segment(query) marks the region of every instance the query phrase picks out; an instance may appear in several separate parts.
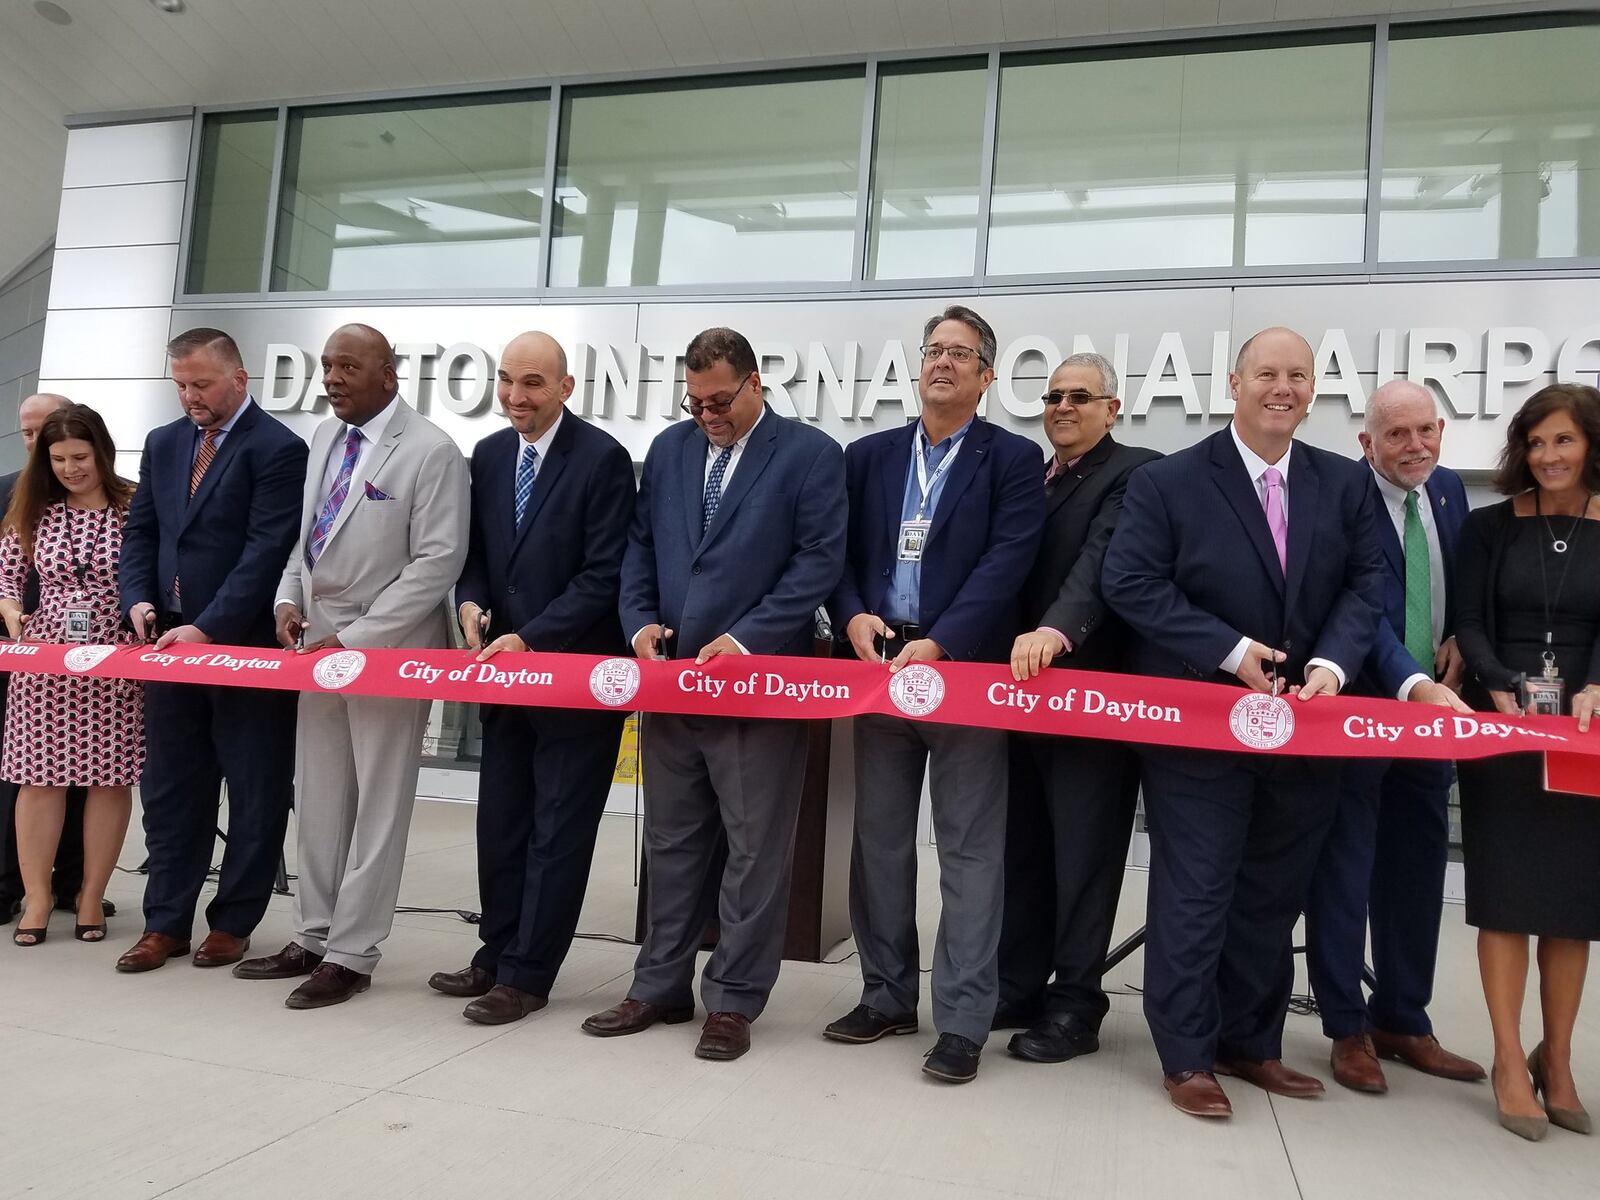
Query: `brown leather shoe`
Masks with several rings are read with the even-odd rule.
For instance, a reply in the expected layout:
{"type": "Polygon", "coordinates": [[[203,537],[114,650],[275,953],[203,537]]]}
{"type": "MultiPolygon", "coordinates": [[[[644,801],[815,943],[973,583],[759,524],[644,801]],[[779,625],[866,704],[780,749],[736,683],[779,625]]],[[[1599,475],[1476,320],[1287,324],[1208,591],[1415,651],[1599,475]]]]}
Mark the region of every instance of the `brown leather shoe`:
{"type": "Polygon", "coordinates": [[[715,1012],[709,1014],[703,1026],[702,1033],[695,1049],[695,1056],[702,1059],[725,1061],[737,1059],[750,1049],[750,1020],[741,1014],[729,1012],[715,1012]]]}
{"type": "Polygon", "coordinates": [[[692,1020],[694,1013],[693,1007],[669,1009],[644,1001],[628,998],[614,1007],[590,1016],[582,1024],[583,1031],[594,1036],[605,1037],[622,1036],[640,1032],[657,1023],[676,1024],[692,1020]]]}
{"type": "Polygon", "coordinates": [[[120,973],[141,973],[151,971],[163,966],[168,959],[189,954],[191,941],[153,932],[145,932],[132,947],[117,960],[114,968],[120,973]]]}
{"type": "Polygon", "coordinates": [[[1323,1095],[1325,1088],[1320,1080],[1288,1068],[1279,1059],[1256,1062],[1237,1060],[1217,1063],[1216,1073],[1240,1078],[1270,1093],[1291,1098],[1316,1098],[1323,1095]]]}
{"type": "Polygon", "coordinates": [[[1232,1115],[1231,1103],[1213,1074],[1209,1072],[1183,1072],[1164,1075],[1163,1083],[1175,1108],[1189,1115],[1205,1118],[1226,1118],[1232,1115]]]}
{"type": "Polygon", "coordinates": [[[437,992],[458,997],[482,997],[495,986],[494,976],[488,971],[472,964],[461,970],[454,972],[436,972],[428,979],[428,986],[437,992]]]}
{"type": "Polygon", "coordinates": [[[496,1025],[514,1022],[545,1007],[548,1002],[548,998],[506,985],[494,985],[485,994],[466,1005],[462,1015],[473,1022],[488,1025],[496,1025]]]}
{"type": "Polygon", "coordinates": [[[309,977],[286,998],[285,1005],[292,1009],[311,1009],[325,1007],[345,1002],[354,995],[366,991],[370,987],[371,977],[336,964],[321,962],[311,973],[309,977]]]}
{"type": "Polygon", "coordinates": [[[243,961],[234,966],[232,973],[237,978],[259,980],[275,980],[292,978],[308,975],[322,962],[322,957],[292,941],[276,954],[243,961]]]}
{"type": "Polygon", "coordinates": [[[1335,1081],[1348,1089],[1371,1094],[1387,1093],[1387,1084],[1370,1037],[1363,1033],[1333,1040],[1330,1061],[1335,1081]]]}
{"type": "Polygon", "coordinates": [[[209,968],[231,965],[242,960],[250,945],[250,938],[243,938],[221,931],[214,930],[209,933],[193,956],[193,963],[196,967],[209,968]]]}
{"type": "Polygon", "coordinates": [[[1465,1082],[1476,1082],[1486,1078],[1486,1072],[1478,1063],[1446,1051],[1433,1035],[1399,1035],[1372,1029],[1371,1037],[1377,1056],[1384,1059],[1398,1060],[1424,1073],[1446,1079],[1465,1082]]]}

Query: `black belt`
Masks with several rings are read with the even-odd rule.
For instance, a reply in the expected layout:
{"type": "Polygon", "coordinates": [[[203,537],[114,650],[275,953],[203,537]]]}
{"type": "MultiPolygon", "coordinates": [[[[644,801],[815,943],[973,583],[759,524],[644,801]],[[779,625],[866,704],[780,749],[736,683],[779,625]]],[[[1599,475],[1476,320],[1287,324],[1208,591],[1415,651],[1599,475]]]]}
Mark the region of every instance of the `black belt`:
{"type": "Polygon", "coordinates": [[[920,625],[914,624],[890,624],[886,622],[889,630],[893,632],[895,640],[903,644],[909,641],[921,639],[924,635],[924,631],[920,625]]]}

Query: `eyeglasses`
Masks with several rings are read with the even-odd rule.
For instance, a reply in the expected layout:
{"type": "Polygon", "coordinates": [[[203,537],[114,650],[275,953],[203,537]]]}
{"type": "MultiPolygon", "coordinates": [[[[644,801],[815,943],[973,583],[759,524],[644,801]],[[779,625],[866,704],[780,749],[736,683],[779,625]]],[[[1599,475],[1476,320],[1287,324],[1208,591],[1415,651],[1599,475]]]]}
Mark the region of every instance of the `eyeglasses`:
{"type": "Polygon", "coordinates": [[[1055,407],[1064,401],[1075,407],[1085,406],[1097,400],[1108,400],[1116,397],[1108,395],[1099,395],[1083,390],[1073,390],[1068,392],[1052,391],[1044,394],[1041,398],[1048,407],[1055,407]]]}
{"type": "Polygon", "coordinates": [[[735,392],[723,399],[708,401],[702,401],[688,398],[680,404],[681,410],[694,418],[707,413],[714,416],[721,416],[728,413],[739,396],[751,381],[747,378],[735,392]]]}
{"type": "Polygon", "coordinates": [[[958,345],[948,346],[930,344],[919,347],[923,362],[930,363],[935,361],[942,355],[947,355],[954,363],[965,364],[975,359],[981,363],[987,362],[980,350],[970,347],[958,345]]]}

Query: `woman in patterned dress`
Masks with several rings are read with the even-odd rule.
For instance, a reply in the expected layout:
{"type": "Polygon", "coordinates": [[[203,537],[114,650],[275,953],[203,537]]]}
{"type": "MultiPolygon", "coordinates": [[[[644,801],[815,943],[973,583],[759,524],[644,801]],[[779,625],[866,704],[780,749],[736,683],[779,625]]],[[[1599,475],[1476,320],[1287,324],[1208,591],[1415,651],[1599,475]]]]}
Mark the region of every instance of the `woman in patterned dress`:
{"type": "MultiPolygon", "coordinates": [[[[18,672],[11,679],[0,759],[0,777],[20,785],[16,806],[17,849],[26,897],[13,942],[21,947],[42,944],[55,898],[50,895],[51,872],[62,827],[67,786],[85,786],[83,886],[76,899],[78,940],[99,941],[106,937],[101,901],[125,838],[131,807],[131,785],[138,780],[144,757],[142,688],[128,681],[18,672]]],[[[117,574],[123,523],[134,485],[114,474],[114,447],[101,416],[88,407],[70,403],[46,419],[17,485],[0,534],[0,617],[12,639],[105,645],[132,640],[120,631],[117,574]],[[32,615],[22,613],[23,588],[31,567],[39,576],[39,605],[32,615]]]]}

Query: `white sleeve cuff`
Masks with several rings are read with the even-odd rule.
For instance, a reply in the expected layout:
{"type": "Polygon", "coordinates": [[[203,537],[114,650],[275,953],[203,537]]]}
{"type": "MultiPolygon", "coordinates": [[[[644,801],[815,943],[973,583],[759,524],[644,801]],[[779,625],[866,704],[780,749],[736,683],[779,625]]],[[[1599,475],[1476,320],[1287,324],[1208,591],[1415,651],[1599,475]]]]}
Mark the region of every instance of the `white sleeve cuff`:
{"type": "Polygon", "coordinates": [[[1419,683],[1431,682],[1430,677],[1420,672],[1411,675],[1400,686],[1397,693],[1397,700],[1405,701],[1409,699],[1411,690],[1419,683]]]}
{"type": "Polygon", "coordinates": [[[1318,666],[1324,667],[1331,671],[1336,677],[1340,692],[1344,690],[1347,680],[1345,673],[1338,665],[1330,660],[1319,658],[1313,658],[1307,661],[1307,672],[1318,666]]]}
{"type": "Polygon", "coordinates": [[[1243,660],[1251,641],[1250,637],[1242,637],[1233,650],[1223,661],[1220,665],[1219,670],[1228,674],[1236,674],[1243,660]]]}

